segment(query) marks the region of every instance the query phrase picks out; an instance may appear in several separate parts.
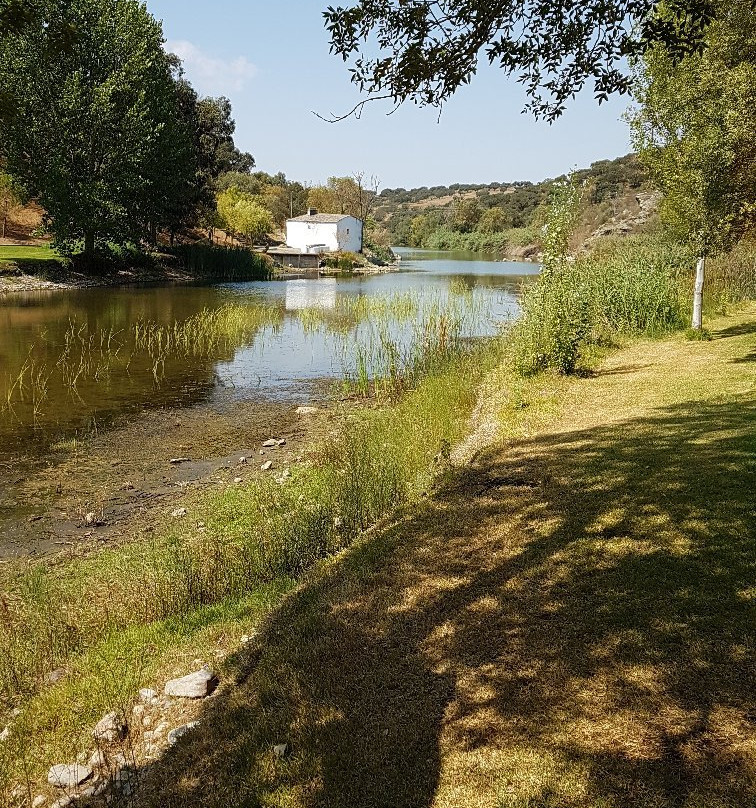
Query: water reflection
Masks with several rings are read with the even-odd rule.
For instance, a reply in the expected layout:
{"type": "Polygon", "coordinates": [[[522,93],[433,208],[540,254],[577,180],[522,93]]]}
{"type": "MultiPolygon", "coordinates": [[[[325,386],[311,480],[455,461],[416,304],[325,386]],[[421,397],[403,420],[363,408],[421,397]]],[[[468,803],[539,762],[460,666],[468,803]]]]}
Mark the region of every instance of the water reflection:
{"type": "Polygon", "coordinates": [[[176,406],[261,395],[303,402],[312,397],[315,381],[342,376],[355,344],[369,340],[374,323],[395,319],[389,333],[406,341],[413,340],[412,306],[468,292],[467,304],[477,315],[466,324],[467,336],[491,335],[501,322],[516,315],[519,290],[539,272],[536,265],[495,262],[475,257],[402,250],[401,272],[370,276],[196,287],[101,289],[19,294],[0,302],[0,457],[89,428],[95,420],[101,426],[117,415],[151,407],[176,406]],[[389,305],[377,306],[380,300],[395,301],[389,305]]]}

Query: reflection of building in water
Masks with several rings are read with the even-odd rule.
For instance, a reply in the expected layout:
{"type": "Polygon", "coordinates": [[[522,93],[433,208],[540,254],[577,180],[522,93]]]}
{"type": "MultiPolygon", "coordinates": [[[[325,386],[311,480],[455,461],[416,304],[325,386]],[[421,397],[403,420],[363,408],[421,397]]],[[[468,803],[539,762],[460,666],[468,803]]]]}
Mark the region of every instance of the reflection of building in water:
{"type": "Polygon", "coordinates": [[[286,282],[286,310],[292,311],[311,308],[334,309],[336,305],[336,296],[337,282],[335,278],[325,278],[317,280],[292,280],[286,282]]]}

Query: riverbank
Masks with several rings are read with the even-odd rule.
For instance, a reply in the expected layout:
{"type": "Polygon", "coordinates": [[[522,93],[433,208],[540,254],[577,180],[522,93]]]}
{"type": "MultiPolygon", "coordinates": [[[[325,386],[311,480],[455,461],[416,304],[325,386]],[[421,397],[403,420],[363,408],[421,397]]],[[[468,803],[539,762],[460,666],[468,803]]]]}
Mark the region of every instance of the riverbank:
{"type": "MultiPolygon", "coordinates": [[[[756,310],[752,305],[741,314],[711,323],[713,342],[688,342],[681,336],[637,343],[609,357],[587,377],[572,379],[549,374],[519,381],[500,368],[488,375],[486,400],[465,427],[481,372],[493,359],[462,364],[430,378],[396,408],[361,413],[336,429],[351,440],[320,450],[262,501],[256,484],[225,484],[211,499],[186,494],[186,516],[172,518],[168,541],[186,552],[181,563],[195,596],[171,618],[115,624],[101,640],[92,606],[106,602],[114,618],[135,575],[142,589],[133,615],[146,614],[161,534],[133,546],[35,578],[48,602],[48,632],[79,630],[81,650],[41,677],[10,726],[10,737],[23,740],[33,796],[49,764],[92,756],[91,727],[105,712],[118,707],[130,718],[130,734],[103,750],[134,785],[146,781],[139,803],[151,806],[240,806],[238,795],[288,806],[312,805],[477,805],[519,804],[548,792],[595,807],[623,793],[628,778],[665,807],[666,781],[679,783],[679,757],[662,739],[682,737],[706,703],[705,747],[684,746],[695,762],[683,775],[708,798],[719,756],[740,753],[743,767],[731,769],[724,787],[744,789],[753,770],[738,705],[753,702],[748,644],[737,660],[722,654],[723,642],[735,648],[748,624],[749,598],[721,600],[721,590],[749,592],[746,539],[753,516],[753,439],[747,423],[754,406],[753,357],[756,310]],[[355,546],[317,567],[278,611],[271,612],[293,583],[274,563],[267,583],[218,599],[230,570],[216,539],[232,551],[250,535],[268,549],[297,538],[297,558],[316,558],[308,544],[325,523],[339,535],[348,519],[356,531],[390,513],[355,546]],[[135,693],[196,669],[205,662],[221,677],[219,694],[203,703],[175,700],[141,708],[135,693]],[[351,479],[374,504],[357,519],[343,511],[351,479]],[[402,479],[416,480],[396,504],[412,506],[392,513],[380,491],[402,479]],[[707,676],[680,702],[692,653],[706,665],[707,676]],[[167,752],[167,730],[200,718],[196,730],[167,752]],[[260,531],[253,502],[260,502],[277,527],[260,531]],[[350,459],[342,475],[319,477],[339,457],[350,459]],[[740,695],[735,701],[724,664],[735,665],[740,695]],[[728,582],[708,580],[719,568],[728,570],[728,582]],[[600,760],[605,779],[593,777],[593,760],[600,760]],[[473,463],[454,472],[447,459],[473,463]],[[634,658],[636,648],[648,649],[645,663],[634,658]],[[717,542],[706,541],[716,525],[717,542]]],[[[13,615],[21,589],[5,587],[13,615]]],[[[26,636],[36,633],[34,618],[24,625],[26,636]]]]}
{"type": "MultiPolygon", "coordinates": [[[[212,262],[197,261],[188,253],[179,261],[175,255],[162,255],[144,262],[145,266],[133,266],[121,261],[103,264],[96,272],[79,271],[74,264],[61,258],[46,245],[36,246],[0,247],[0,298],[18,292],[44,291],[137,285],[180,284],[229,280],[250,280],[268,277],[275,279],[307,278],[343,274],[340,270],[325,267],[310,273],[292,271],[286,268],[276,268],[263,253],[250,253],[256,262],[267,261],[269,268],[263,273],[257,265],[250,268],[246,276],[242,270],[229,272],[229,268],[212,262]]],[[[369,275],[399,271],[399,263],[381,264],[368,262],[352,270],[354,275],[369,275]]],[[[222,253],[223,248],[208,246],[207,252],[222,253]]],[[[236,248],[233,253],[249,252],[236,248]]]]}
{"type": "Polygon", "coordinates": [[[752,716],[756,685],[752,637],[754,569],[754,349],[756,309],[752,303],[742,313],[710,322],[712,342],[686,341],[682,335],[636,343],[607,357],[588,377],[567,379],[546,374],[509,388],[495,408],[504,423],[502,436],[441,485],[421,507],[405,512],[317,570],[229,661],[228,686],[204,708],[196,729],[150,768],[137,805],[152,808],[275,804],[279,806],[493,808],[530,805],[620,806],[634,808],[711,805],[739,808],[756,800],[756,734],[752,716]]]}
{"type": "MultiPolygon", "coordinates": [[[[312,425],[304,447],[277,432],[267,438],[274,446],[255,444],[243,464],[236,458],[212,471],[213,485],[180,487],[181,479],[174,481],[173,498],[135,521],[139,533],[101,544],[92,539],[55,557],[0,564],[0,589],[9,608],[0,633],[0,642],[6,663],[3,672],[3,721],[10,722],[9,736],[0,747],[0,772],[18,782],[20,742],[23,746],[23,766],[34,784],[43,778],[51,758],[74,756],[90,745],[88,727],[115,704],[132,706],[134,688],[178,675],[191,657],[217,666],[255,626],[250,613],[266,612],[317,559],[339,549],[401,502],[417,501],[445,461],[444,447],[457,440],[474,401],[475,380],[483,359],[479,351],[474,357],[466,353],[433,371],[399,404],[386,410],[346,403],[326,412],[305,410],[296,416],[312,425]],[[288,452],[298,452],[290,465],[283,461],[288,452]]],[[[87,461],[95,442],[81,447],[81,463],[107,469],[107,456],[87,461]]],[[[95,509],[91,525],[79,524],[79,532],[106,530],[95,509]]],[[[168,454],[197,459],[196,452],[177,442],[168,454]]],[[[143,483],[127,480],[135,489],[112,491],[115,497],[137,495],[143,483]]],[[[176,477],[185,463],[174,470],[165,456],[157,464],[176,477]]],[[[142,743],[142,732],[134,727],[128,744],[142,743]]],[[[134,470],[116,467],[112,476],[134,474],[134,470]]],[[[167,732],[161,730],[159,752],[167,745],[167,732]]],[[[141,763],[155,753],[141,748],[141,763]]]]}

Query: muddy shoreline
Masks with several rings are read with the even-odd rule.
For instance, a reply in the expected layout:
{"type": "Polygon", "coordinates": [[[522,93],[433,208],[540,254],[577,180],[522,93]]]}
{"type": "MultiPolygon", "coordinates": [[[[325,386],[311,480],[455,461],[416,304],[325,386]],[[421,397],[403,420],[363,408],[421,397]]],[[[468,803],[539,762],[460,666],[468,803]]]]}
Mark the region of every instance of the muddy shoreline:
{"type": "Polygon", "coordinates": [[[258,400],[218,408],[208,404],[148,411],[123,419],[116,425],[39,457],[18,457],[0,460],[0,563],[58,553],[86,553],[93,549],[146,537],[201,490],[241,484],[260,474],[278,475],[307,460],[309,447],[330,430],[338,408],[319,403],[313,412],[301,414],[297,404],[258,400]],[[272,438],[286,443],[272,448],[261,445],[272,438]],[[272,468],[263,472],[260,466],[272,460],[272,468]]]}

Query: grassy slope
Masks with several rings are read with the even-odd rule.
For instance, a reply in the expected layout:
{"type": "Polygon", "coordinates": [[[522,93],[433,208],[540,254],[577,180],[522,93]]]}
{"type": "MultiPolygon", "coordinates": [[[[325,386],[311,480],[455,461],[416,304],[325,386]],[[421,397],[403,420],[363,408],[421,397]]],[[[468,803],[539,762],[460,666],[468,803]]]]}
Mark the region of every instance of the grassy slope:
{"type": "Polygon", "coordinates": [[[48,246],[0,246],[0,263],[13,261],[14,262],[56,260],[60,258],[57,252],[48,246]]]}
{"type": "Polygon", "coordinates": [[[214,699],[200,728],[153,768],[143,806],[369,806],[458,808],[543,806],[737,808],[756,803],[756,699],[754,497],[756,489],[756,305],[743,313],[712,324],[714,342],[687,342],[681,337],[637,344],[609,357],[592,377],[568,381],[545,376],[522,385],[503,407],[511,425],[507,440],[479,455],[472,467],[458,473],[420,507],[317,570],[269,621],[257,641],[233,660],[239,683],[214,699]],[[286,741],[292,750],[284,760],[274,757],[271,745],[286,741]]]}

